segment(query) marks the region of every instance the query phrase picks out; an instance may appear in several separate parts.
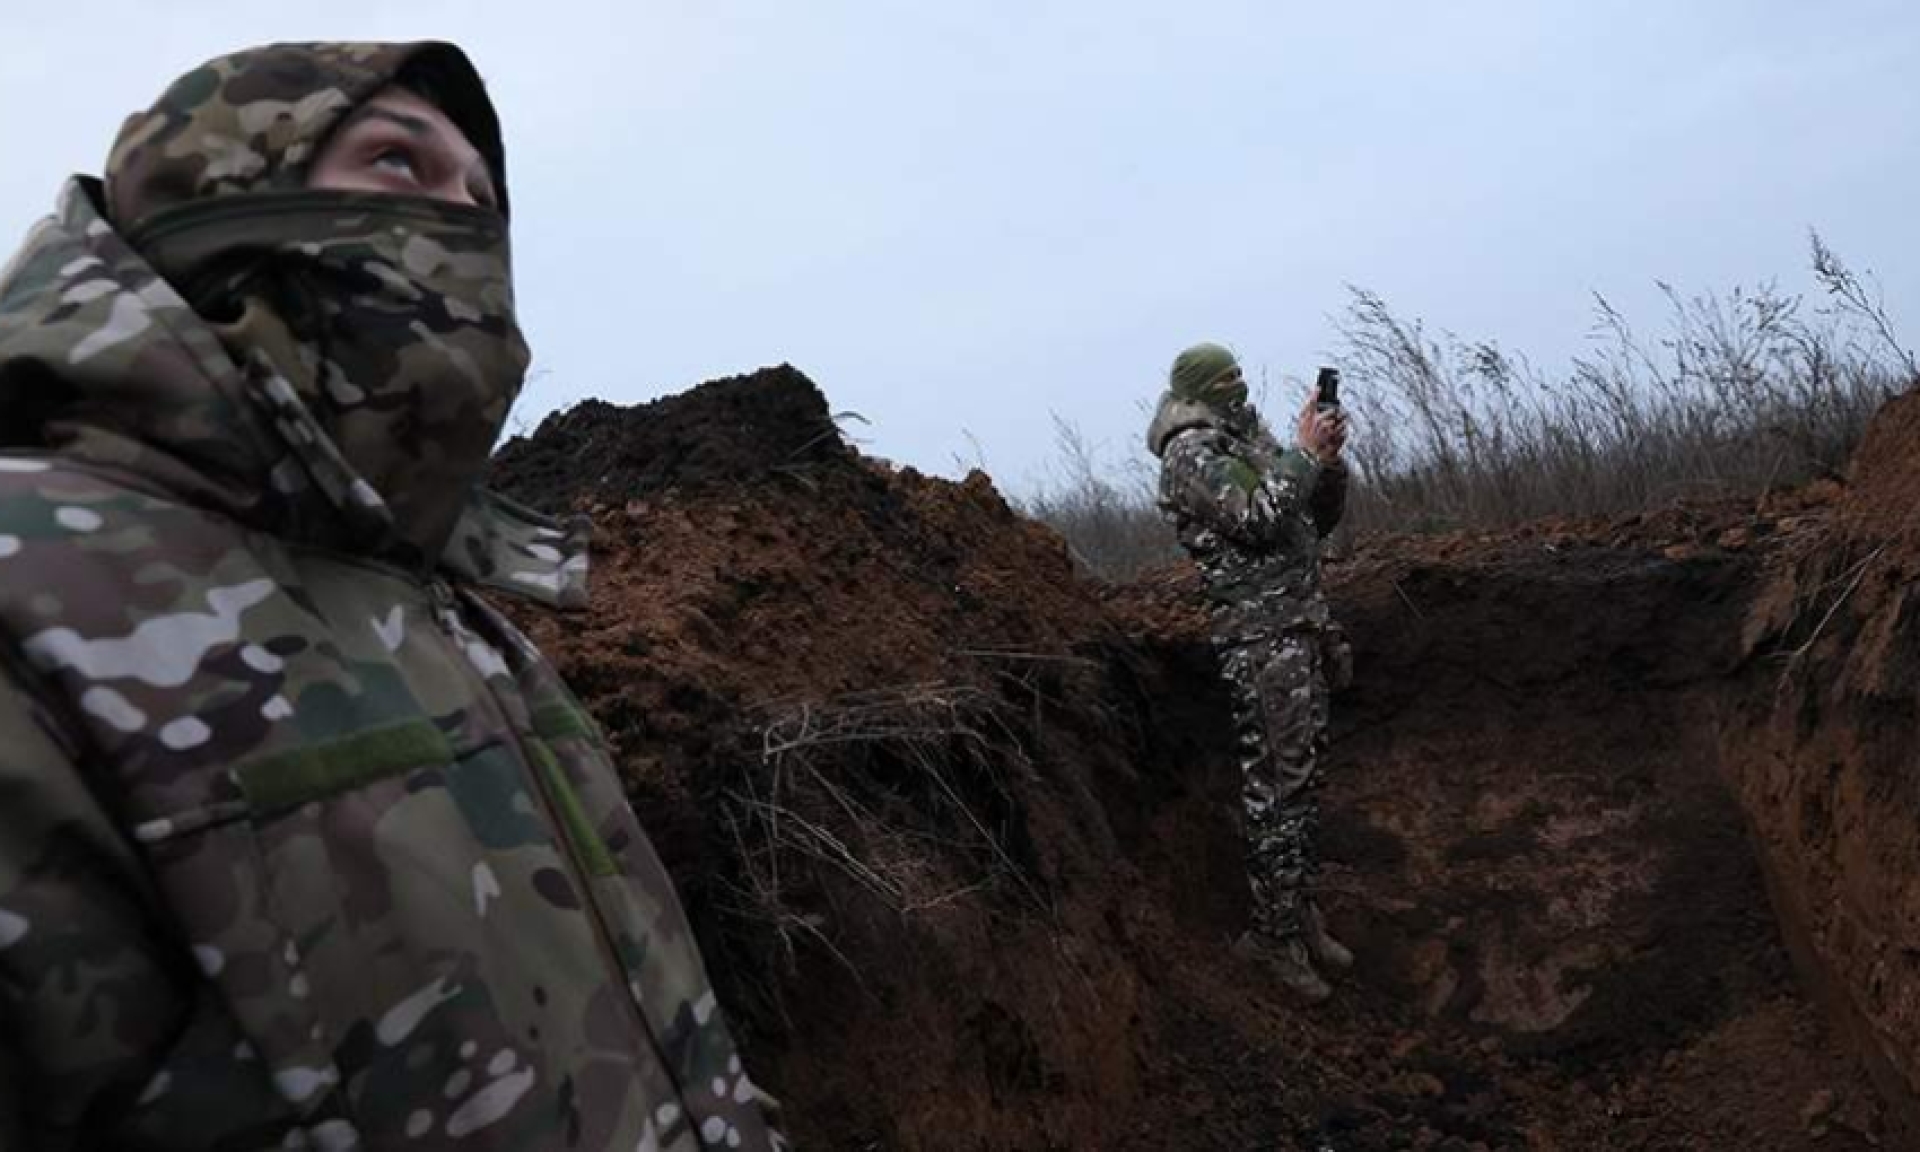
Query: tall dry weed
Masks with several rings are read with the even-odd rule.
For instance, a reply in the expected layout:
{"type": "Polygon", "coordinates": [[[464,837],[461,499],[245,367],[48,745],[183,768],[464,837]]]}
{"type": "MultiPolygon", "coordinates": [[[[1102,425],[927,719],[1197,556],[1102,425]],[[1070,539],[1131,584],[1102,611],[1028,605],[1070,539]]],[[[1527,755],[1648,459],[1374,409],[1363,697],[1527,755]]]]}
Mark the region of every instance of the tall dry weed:
{"type": "MultiPolygon", "coordinates": [[[[1690,295],[1660,282],[1668,312],[1659,335],[1643,336],[1610,301],[1595,295],[1591,350],[1554,375],[1491,341],[1467,341],[1401,316],[1377,293],[1355,286],[1335,323],[1354,427],[1349,456],[1356,473],[1348,510],[1350,529],[1362,533],[1497,527],[1550,515],[1607,515],[1647,509],[1683,496],[1756,494],[1841,472],[1874,410],[1920,378],[1914,353],[1902,344],[1875,281],[1852,270],[1815,234],[1811,236],[1812,292],[1803,296],[1774,286],[1690,295]]],[[[1154,505],[1155,463],[1141,451],[1113,470],[1103,468],[1073,423],[1055,417],[1060,459],[1053,482],[1023,503],[1026,511],[1060,531],[1089,573],[1120,581],[1177,555],[1177,546],[1154,505]]]]}

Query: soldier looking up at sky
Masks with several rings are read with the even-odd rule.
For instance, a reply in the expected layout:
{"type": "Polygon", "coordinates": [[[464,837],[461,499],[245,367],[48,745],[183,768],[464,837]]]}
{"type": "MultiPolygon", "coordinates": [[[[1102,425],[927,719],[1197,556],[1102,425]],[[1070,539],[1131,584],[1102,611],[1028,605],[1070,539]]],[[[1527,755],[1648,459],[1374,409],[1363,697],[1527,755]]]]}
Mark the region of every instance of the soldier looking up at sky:
{"type": "Polygon", "coordinates": [[[746,1076],[670,880],[636,821],[597,728],[533,647],[479,593],[585,606],[585,525],[547,521],[476,487],[529,361],[515,317],[508,249],[506,172],[498,122],[478,76],[458,48],[427,44],[278,44],[209,61],[126,122],[100,180],[76,177],[0,278],[0,976],[0,1147],[37,1149],[764,1149],[782,1147],[770,1099],[746,1076]]]}
{"type": "Polygon", "coordinates": [[[1348,430],[1340,408],[1310,400],[1297,418],[1295,447],[1281,447],[1250,404],[1243,372],[1230,350],[1218,344],[1200,344],[1179,354],[1150,427],[1147,446],[1163,461],[1158,500],[1199,571],[1209,604],[1214,644],[1231,694],[1243,774],[1243,818],[1252,906],[1251,925],[1236,947],[1264,962],[1288,988],[1310,1001],[1323,1000],[1331,993],[1324,974],[1350,968],[1353,956],[1330,935],[1313,891],[1317,860],[1314,848],[1330,689],[1345,678],[1347,651],[1320,591],[1320,547],[1343,513],[1348,472],[1340,458],[1348,430]]]}

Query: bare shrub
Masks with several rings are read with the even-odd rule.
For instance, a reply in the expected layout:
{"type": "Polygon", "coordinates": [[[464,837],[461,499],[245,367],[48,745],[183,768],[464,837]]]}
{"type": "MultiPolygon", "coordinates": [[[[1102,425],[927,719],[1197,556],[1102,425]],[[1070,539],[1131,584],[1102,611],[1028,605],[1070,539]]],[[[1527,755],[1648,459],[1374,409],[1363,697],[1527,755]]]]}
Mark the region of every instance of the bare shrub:
{"type": "Polygon", "coordinates": [[[803,940],[813,940],[859,976],[835,943],[835,917],[845,914],[921,915],[980,892],[1007,892],[1029,906],[1045,904],[1024,862],[1031,854],[1005,782],[1007,773],[1032,770],[997,697],[974,687],[935,684],[849,695],[826,701],[793,699],[764,708],[753,725],[761,748],[722,800],[738,872],[724,883],[727,911],[750,927],[770,930],[789,969],[803,940]]]}
{"type": "Polygon", "coordinates": [[[1097,578],[1120,582],[1181,555],[1173,530],[1156,507],[1157,463],[1141,448],[1110,470],[1076,425],[1056,414],[1053,418],[1057,453],[1051,479],[1035,495],[1016,502],[1023,513],[1052,527],[1062,536],[1080,569],[1097,578]]]}

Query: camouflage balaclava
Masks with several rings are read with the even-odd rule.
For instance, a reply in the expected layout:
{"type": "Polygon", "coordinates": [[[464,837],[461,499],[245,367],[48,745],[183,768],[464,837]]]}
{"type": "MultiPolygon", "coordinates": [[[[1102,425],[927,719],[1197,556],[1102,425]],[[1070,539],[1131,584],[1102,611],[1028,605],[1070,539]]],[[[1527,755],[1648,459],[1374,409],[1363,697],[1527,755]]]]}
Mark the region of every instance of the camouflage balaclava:
{"type": "Polygon", "coordinates": [[[471,63],[451,44],[278,44],[217,58],[176,81],[152,109],[127,120],[106,168],[105,197],[111,222],[208,324],[254,385],[273,422],[315,484],[350,522],[355,539],[425,564],[434,560],[456,523],[524,379],[529,354],[515,319],[505,207],[504,163],[497,119],[471,63]],[[331,133],[371,96],[394,83],[428,94],[491,165],[503,207],[499,211],[410,196],[306,188],[309,170],[331,133]]]}
{"type": "Polygon", "coordinates": [[[1224,346],[1214,343],[1199,343],[1181,352],[1174,361],[1169,376],[1169,390],[1175,398],[1227,410],[1239,408],[1246,403],[1248,392],[1245,381],[1234,375],[1239,366],[1234,354],[1224,346]]]}

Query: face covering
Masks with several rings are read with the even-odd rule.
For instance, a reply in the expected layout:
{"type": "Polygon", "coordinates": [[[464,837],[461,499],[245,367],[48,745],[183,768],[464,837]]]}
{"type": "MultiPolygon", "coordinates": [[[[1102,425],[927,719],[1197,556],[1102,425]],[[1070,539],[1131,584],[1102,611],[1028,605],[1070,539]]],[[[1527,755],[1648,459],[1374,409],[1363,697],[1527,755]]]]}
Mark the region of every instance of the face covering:
{"type": "Polygon", "coordinates": [[[1248,390],[1243,378],[1231,378],[1238,364],[1231,351],[1219,344],[1202,343],[1180,352],[1169,373],[1169,390],[1177,397],[1204,404],[1225,412],[1245,406],[1248,390]]]}
{"type": "Polygon", "coordinates": [[[419,198],[319,190],[257,193],[196,202],[151,216],[130,238],[258,380],[282,433],[330,499],[364,531],[389,532],[420,558],[431,561],[451,531],[521,386],[529,356],[514,316],[506,223],[495,211],[419,198]]]}
{"type": "Polygon", "coordinates": [[[477,479],[523,378],[528,356],[514,317],[505,213],[413,197],[307,189],[309,170],[334,131],[381,90],[398,86],[428,97],[487,160],[503,205],[507,189],[498,122],[479,77],[463,53],[448,44],[286,43],[248,49],[209,61],[178,79],[150,109],[128,118],[108,160],[104,192],[109,221],[207,324],[244,377],[241,391],[290,455],[258,482],[327,543],[430,564],[437,558],[477,479]]]}
{"type": "Polygon", "coordinates": [[[1208,383],[1198,391],[1196,399],[1223,412],[1235,412],[1245,407],[1248,396],[1248,388],[1243,378],[1222,377],[1208,383]]]}

